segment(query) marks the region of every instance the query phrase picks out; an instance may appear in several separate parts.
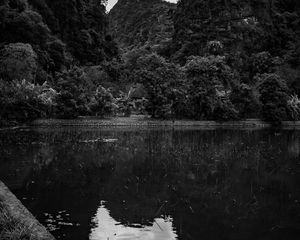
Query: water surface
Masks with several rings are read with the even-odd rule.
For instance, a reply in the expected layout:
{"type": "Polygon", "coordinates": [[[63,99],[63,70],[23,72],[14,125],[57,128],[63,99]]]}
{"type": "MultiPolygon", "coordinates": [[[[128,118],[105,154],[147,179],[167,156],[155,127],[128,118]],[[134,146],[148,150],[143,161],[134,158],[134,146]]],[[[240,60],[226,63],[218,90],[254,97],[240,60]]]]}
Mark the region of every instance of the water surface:
{"type": "Polygon", "coordinates": [[[53,234],[58,239],[77,240],[122,240],[136,239],[147,240],[178,240],[200,239],[205,240],[300,239],[300,131],[292,130],[276,130],[184,129],[121,129],[63,128],[34,128],[5,131],[0,131],[0,179],[5,182],[25,205],[53,234]]]}

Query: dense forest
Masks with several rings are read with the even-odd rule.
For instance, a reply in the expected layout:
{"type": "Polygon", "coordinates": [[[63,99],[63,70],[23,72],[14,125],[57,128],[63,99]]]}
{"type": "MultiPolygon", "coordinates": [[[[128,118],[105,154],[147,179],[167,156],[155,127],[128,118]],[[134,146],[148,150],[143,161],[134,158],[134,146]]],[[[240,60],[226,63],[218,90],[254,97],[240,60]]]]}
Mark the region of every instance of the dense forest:
{"type": "Polygon", "coordinates": [[[300,120],[300,18],[300,1],[293,0],[179,0],[177,5],[160,0],[120,0],[108,14],[105,9],[106,0],[0,0],[0,119],[1,125],[26,122],[39,118],[75,118],[79,116],[127,116],[132,113],[147,114],[154,118],[167,119],[185,119],[225,121],[249,118],[258,118],[275,123],[279,123],[284,120],[300,120]]]}

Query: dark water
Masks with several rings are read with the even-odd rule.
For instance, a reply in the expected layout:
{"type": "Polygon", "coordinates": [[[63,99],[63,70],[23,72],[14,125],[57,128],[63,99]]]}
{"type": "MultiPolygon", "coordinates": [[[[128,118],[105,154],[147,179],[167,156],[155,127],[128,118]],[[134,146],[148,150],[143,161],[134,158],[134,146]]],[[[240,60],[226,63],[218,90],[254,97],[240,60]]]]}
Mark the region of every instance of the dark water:
{"type": "Polygon", "coordinates": [[[300,239],[300,131],[248,130],[149,130],[120,129],[110,130],[74,129],[28,129],[0,132],[0,179],[5,182],[30,210],[58,239],[75,240],[87,239],[94,240],[134,239],[149,240],[191,240],[233,240],[300,239]]]}

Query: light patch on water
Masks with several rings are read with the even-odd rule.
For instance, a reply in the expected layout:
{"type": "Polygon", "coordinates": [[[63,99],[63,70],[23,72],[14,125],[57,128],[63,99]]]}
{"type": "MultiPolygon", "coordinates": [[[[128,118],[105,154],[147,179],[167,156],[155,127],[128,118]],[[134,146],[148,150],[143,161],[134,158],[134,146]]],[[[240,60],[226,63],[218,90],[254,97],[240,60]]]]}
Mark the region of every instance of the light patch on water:
{"type": "Polygon", "coordinates": [[[104,143],[113,143],[118,141],[118,139],[102,138],[98,138],[96,139],[78,141],[81,143],[87,143],[85,144],[92,143],[99,143],[97,142],[104,143]]]}
{"type": "Polygon", "coordinates": [[[139,224],[133,224],[129,227],[130,226],[125,226],[111,217],[108,209],[106,209],[104,205],[101,205],[97,211],[97,215],[92,219],[96,226],[91,232],[90,236],[90,240],[133,240],[137,239],[142,240],[176,240],[178,236],[177,235],[174,230],[172,221],[174,220],[170,217],[164,218],[158,218],[154,219],[152,226],[143,226],[139,224]]]}

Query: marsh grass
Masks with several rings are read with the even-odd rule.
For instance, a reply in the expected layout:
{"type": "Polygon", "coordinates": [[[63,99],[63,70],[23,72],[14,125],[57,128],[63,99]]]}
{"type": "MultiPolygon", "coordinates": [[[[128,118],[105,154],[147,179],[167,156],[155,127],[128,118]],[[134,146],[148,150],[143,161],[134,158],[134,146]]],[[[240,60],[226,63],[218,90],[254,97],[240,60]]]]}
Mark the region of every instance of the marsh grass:
{"type": "Polygon", "coordinates": [[[9,212],[1,202],[0,203],[0,239],[3,240],[33,240],[32,236],[30,232],[30,229],[24,225],[21,221],[13,218],[9,213],[9,212]]]}

